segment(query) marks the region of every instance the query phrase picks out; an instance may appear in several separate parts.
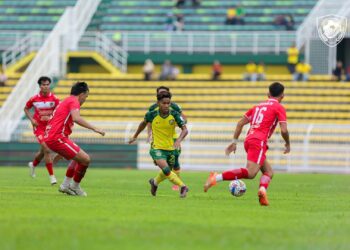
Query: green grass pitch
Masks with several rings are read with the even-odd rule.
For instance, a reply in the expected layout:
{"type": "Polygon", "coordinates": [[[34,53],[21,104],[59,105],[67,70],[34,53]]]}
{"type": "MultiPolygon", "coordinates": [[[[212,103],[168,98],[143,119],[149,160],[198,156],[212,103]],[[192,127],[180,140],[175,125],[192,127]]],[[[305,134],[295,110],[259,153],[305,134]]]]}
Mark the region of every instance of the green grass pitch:
{"type": "MultiPolygon", "coordinates": [[[[149,192],[148,179],[156,174],[156,170],[148,171],[101,169],[90,168],[81,186],[89,193],[87,198],[67,196],[58,192],[58,186],[50,187],[46,170],[41,165],[37,170],[37,179],[31,179],[26,168],[0,167],[0,249],[123,249],[172,249],[176,250],[183,249],[315,249],[350,249],[350,175],[302,174],[290,174],[276,173],[269,189],[270,207],[261,207],[258,203],[256,195],[259,178],[245,181],[248,189],[244,197],[236,198],[231,196],[228,190],[228,182],[222,183],[205,193],[201,189],[207,176],[207,172],[185,172],[181,175],[191,190],[186,199],[180,199],[178,193],[171,190],[170,183],[165,182],[160,186],[157,197],[152,197],[149,192]]],[[[65,168],[56,168],[56,174],[60,182],[63,179],[65,168]]]]}

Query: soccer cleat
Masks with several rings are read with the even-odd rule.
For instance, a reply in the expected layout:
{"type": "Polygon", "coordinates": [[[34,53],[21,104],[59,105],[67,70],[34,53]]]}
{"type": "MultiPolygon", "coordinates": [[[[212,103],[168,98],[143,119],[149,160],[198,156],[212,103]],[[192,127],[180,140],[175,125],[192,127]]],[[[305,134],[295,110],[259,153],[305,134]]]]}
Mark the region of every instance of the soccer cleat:
{"type": "Polygon", "coordinates": [[[57,184],[57,180],[55,176],[54,175],[50,175],[49,177],[51,185],[53,185],[57,184]]]}
{"type": "Polygon", "coordinates": [[[267,195],[266,189],[264,187],[260,187],[259,191],[258,192],[259,202],[261,206],[268,206],[269,204],[268,200],[267,195]]]}
{"type": "Polygon", "coordinates": [[[29,162],[28,164],[29,170],[29,175],[33,178],[37,177],[36,176],[35,171],[35,167],[33,166],[33,162],[29,162]]]}
{"type": "Polygon", "coordinates": [[[80,196],[86,197],[87,195],[87,194],[80,186],[80,185],[73,187],[75,186],[71,185],[70,184],[69,189],[75,193],[75,195],[80,196]]]}
{"type": "Polygon", "coordinates": [[[149,181],[149,182],[151,186],[151,190],[150,191],[152,195],[152,196],[156,196],[156,194],[158,186],[156,184],[155,186],[154,180],[152,177],[149,181]]]}
{"type": "Polygon", "coordinates": [[[179,191],[179,186],[177,185],[173,185],[172,188],[173,191],[179,191]]]}
{"type": "Polygon", "coordinates": [[[75,196],[76,195],[75,192],[74,192],[71,190],[70,190],[69,186],[61,184],[59,188],[59,192],[64,193],[66,194],[75,196]]]}
{"type": "Polygon", "coordinates": [[[215,172],[211,172],[205,184],[204,185],[204,192],[207,192],[209,188],[210,188],[215,185],[216,185],[216,177],[217,173],[215,172]]]}
{"type": "Polygon", "coordinates": [[[189,192],[189,188],[188,190],[187,186],[182,186],[180,189],[180,198],[185,198],[188,192],[189,192]]]}

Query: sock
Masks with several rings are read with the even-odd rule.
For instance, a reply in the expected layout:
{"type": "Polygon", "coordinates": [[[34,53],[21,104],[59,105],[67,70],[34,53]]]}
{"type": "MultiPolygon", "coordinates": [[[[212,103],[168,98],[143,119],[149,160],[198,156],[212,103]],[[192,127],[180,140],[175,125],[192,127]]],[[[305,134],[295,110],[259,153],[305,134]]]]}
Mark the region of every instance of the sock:
{"type": "Polygon", "coordinates": [[[269,175],[265,174],[263,174],[260,179],[260,183],[259,188],[261,187],[265,187],[263,188],[267,189],[271,180],[271,177],[269,175]]]}
{"type": "Polygon", "coordinates": [[[53,170],[53,164],[51,163],[46,163],[46,167],[48,172],[50,176],[53,175],[54,175],[53,170]]]}
{"type": "Polygon", "coordinates": [[[216,177],[216,182],[224,181],[223,180],[223,174],[217,174],[216,177]]]}
{"type": "Polygon", "coordinates": [[[40,162],[40,160],[38,160],[35,158],[33,162],[33,166],[36,167],[40,162]]]}
{"type": "Polygon", "coordinates": [[[72,178],[71,177],[67,177],[67,175],[64,179],[63,184],[65,186],[69,186],[71,182],[72,178]]]}
{"type": "Polygon", "coordinates": [[[166,178],[165,173],[164,175],[163,171],[159,171],[158,175],[154,178],[154,184],[158,186],[161,182],[165,180],[166,178]]]}
{"type": "Polygon", "coordinates": [[[182,180],[173,172],[169,172],[171,173],[167,176],[165,177],[174,184],[179,186],[181,187],[186,185],[182,182],[182,180]]]}
{"type": "Polygon", "coordinates": [[[245,168],[238,168],[240,169],[235,169],[223,172],[222,174],[223,180],[229,180],[242,179],[242,178],[244,179],[248,177],[248,170],[245,168]]]}
{"type": "Polygon", "coordinates": [[[80,185],[80,183],[75,181],[72,182],[72,187],[74,188],[78,188],[80,185]]]}
{"type": "Polygon", "coordinates": [[[73,178],[76,166],[77,166],[77,162],[73,160],[73,161],[70,162],[67,169],[66,173],[66,177],[71,178],[73,178]]]}
{"type": "Polygon", "coordinates": [[[83,178],[84,178],[86,171],[88,167],[88,166],[83,165],[79,163],[78,163],[76,168],[75,169],[73,179],[75,182],[80,183],[83,178]]]}

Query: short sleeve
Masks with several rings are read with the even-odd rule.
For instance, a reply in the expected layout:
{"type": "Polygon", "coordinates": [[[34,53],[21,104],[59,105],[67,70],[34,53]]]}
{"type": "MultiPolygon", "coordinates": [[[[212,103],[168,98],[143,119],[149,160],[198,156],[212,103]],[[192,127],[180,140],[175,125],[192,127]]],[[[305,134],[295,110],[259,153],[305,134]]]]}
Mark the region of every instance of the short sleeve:
{"type": "Polygon", "coordinates": [[[75,100],[71,102],[69,106],[69,111],[78,110],[80,110],[80,105],[78,100],[74,99],[75,100]]]}
{"type": "Polygon", "coordinates": [[[253,111],[255,107],[252,108],[246,112],[244,116],[250,121],[252,120],[253,111]]]}
{"type": "Polygon", "coordinates": [[[178,112],[173,112],[172,115],[173,115],[175,120],[177,124],[180,128],[183,127],[186,123],[186,122],[178,112]]]}
{"type": "Polygon", "coordinates": [[[33,105],[34,98],[33,97],[29,99],[25,106],[25,108],[30,109],[34,106],[33,105]]]}
{"type": "Polygon", "coordinates": [[[153,104],[149,107],[148,111],[154,111],[157,107],[158,106],[155,102],[155,104],[153,104]]]}
{"type": "Polygon", "coordinates": [[[182,112],[182,108],[177,104],[172,102],[171,104],[171,108],[181,114],[182,112]]]}
{"type": "Polygon", "coordinates": [[[150,122],[152,122],[154,118],[154,114],[153,116],[152,111],[150,111],[146,113],[144,119],[147,123],[150,122]]]}
{"type": "Polygon", "coordinates": [[[279,105],[276,111],[277,111],[277,117],[279,122],[287,122],[286,110],[285,109],[282,105],[279,105]]]}

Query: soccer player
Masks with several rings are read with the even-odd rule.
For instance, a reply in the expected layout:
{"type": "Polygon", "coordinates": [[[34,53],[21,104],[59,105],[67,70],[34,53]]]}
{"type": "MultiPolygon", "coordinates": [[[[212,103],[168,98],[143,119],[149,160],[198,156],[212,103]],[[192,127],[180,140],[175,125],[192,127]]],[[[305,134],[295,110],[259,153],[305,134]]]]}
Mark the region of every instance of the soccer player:
{"type": "Polygon", "coordinates": [[[245,139],[244,145],[247,156],[247,163],[246,168],[235,169],[226,171],[220,174],[211,172],[204,186],[204,191],[206,192],[218,182],[239,179],[253,179],[260,170],[262,173],[258,194],[260,204],[267,207],[269,204],[266,191],[273,175],[273,170],[266,158],[266,151],[268,150],[267,141],[273,133],[274,130],[278,122],[281,130],[281,134],[285,142],[285,154],[290,152],[290,146],[289,133],[287,127],[287,123],[286,112],[284,108],[280,103],[284,97],[284,86],[278,82],[274,82],[269,87],[269,91],[268,95],[269,99],[255,106],[246,112],[242,119],[238,123],[235,130],[232,143],[228,145],[225,151],[226,155],[236,151],[238,139],[242,131],[242,129],[246,124],[250,123],[250,128],[245,139]]]}
{"type": "MultiPolygon", "coordinates": [[[[173,172],[175,172],[180,178],[180,164],[179,159],[181,152],[181,148],[177,149],[176,148],[174,152],[175,154],[175,163],[173,168],[173,172]]],[[[174,102],[170,102],[170,109],[178,112],[186,123],[187,123],[187,119],[180,106],[174,102]]],[[[165,86],[161,86],[156,89],[156,94],[158,95],[159,93],[166,92],[170,92],[169,88],[165,86]]],[[[147,127],[148,139],[146,140],[150,142],[152,139],[152,133],[151,124],[149,123],[148,122],[147,127]]],[[[149,111],[153,111],[157,109],[159,109],[158,103],[155,103],[149,107],[149,111]]],[[[175,185],[174,184],[172,188],[175,192],[179,190],[179,186],[175,185]]],[[[175,131],[174,136],[174,143],[178,137],[177,133],[175,131]]]]}
{"type": "Polygon", "coordinates": [[[59,191],[70,195],[87,196],[86,192],[80,187],[80,183],[83,178],[90,163],[90,156],[69,138],[69,136],[72,132],[72,128],[75,122],[81,126],[91,130],[104,136],[105,132],[95,127],[83,119],[80,115],[80,108],[88,96],[89,92],[88,85],[84,82],[76,82],[71,89],[71,95],[62,101],[55,110],[52,117],[48,123],[45,136],[45,144],[53,151],[64,157],[66,160],[72,160],[69,164],[66,172],[66,176],[63,182],[59,187],[59,191]]]}
{"type": "Polygon", "coordinates": [[[40,92],[34,96],[29,99],[25,106],[24,111],[31,123],[33,128],[33,132],[36,137],[39,144],[41,145],[39,150],[36,154],[33,161],[28,163],[30,170],[30,176],[35,177],[35,168],[40,162],[44,157],[45,161],[47,170],[49,174],[50,182],[53,185],[57,183],[57,181],[54,175],[53,166],[52,160],[50,156],[50,151],[47,147],[43,142],[45,130],[47,124],[54,110],[59,103],[59,99],[50,91],[51,78],[45,76],[41,76],[37,82],[40,88],[40,92]],[[31,114],[30,109],[34,106],[34,115],[31,114]]]}
{"type": "Polygon", "coordinates": [[[179,149],[182,141],[188,133],[188,131],[184,120],[178,112],[170,109],[171,103],[171,93],[163,91],[157,95],[158,105],[159,109],[147,112],[143,121],[139,124],[138,128],[133,137],[129,140],[129,144],[133,143],[137,138],[140,133],[144,130],[148,123],[151,123],[153,140],[151,145],[150,154],[156,164],[161,170],[156,177],[149,180],[151,187],[151,195],[156,196],[158,186],[163,180],[167,179],[177,186],[180,186],[180,197],[182,198],[186,197],[188,190],[187,186],[183,182],[172,170],[175,163],[175,149],[179,149]],[[175,126],[178,125],[182,130],[175,142],[173,140],[175,132],[175,126]]]}

